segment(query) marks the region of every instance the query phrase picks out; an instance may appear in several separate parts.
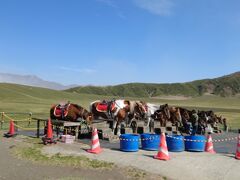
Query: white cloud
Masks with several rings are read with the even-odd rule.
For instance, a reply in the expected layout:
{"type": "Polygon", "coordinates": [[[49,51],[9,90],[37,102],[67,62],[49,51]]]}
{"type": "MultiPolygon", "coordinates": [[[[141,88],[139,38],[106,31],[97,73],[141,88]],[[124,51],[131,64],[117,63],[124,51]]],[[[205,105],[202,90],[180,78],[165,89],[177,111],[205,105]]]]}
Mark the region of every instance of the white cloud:
{"type": "Polygon", "coordinates": [[[153,14],[164,16],[168,16],[172,14],[172,9],[174,5],[173,0],[134,0],[134,3],[139,7],[148,11],[153,14]]]}
{"type": "Polygon", "coordinates": [[[82,69],[67,67],[62,66],[58,68],[61,70],[75,72],[83,73],[87,74],[91,74],[96,72],[96,70],[88,68],[82,68],[82,69]]]}

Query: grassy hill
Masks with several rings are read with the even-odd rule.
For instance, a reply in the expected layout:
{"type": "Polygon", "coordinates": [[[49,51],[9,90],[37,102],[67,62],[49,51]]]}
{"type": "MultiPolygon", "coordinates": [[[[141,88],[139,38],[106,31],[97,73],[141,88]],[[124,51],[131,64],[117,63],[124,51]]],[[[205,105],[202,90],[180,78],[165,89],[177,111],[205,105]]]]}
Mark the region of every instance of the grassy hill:
{"type": "MultiPolygon", "coordinates": [[[[32,112],[34,117],[45,118],[49,118],[49,111],[52,104],[58,103],[62,101],[66,101],[70,100],[71,102],[76,103],[83,106],[88,109],[90,102],[99,99],[106,99],[117,98],[120,96],[106,96],[94,94],[82,94],[71,92],[59,91],[42,88],[12,84],[0,83],[0,112],[5,112],[10,113],[10,116],[16,119],[26,118],[26,115],[17,114],[17,113],[32,112]]],[[[158,104],[162,104],[167,103],[174,106],[182,106],[191,109],[195,108],[196,109],[213,110],[220,115],[222,115],[227,118],[230,124],[231,128],[235,129],[240,128],[240,96],[230,97],[222,97],[214,95],[204,95],[191,98],[183,99],[180,100],[172,98],[170,99],[142,97],[125,97],[126,99],[141,100],[158,104]]]]}
{"type": "Polygon", "coordinates": [[[67,102],[69,100],[75,103],[80,104],[85,107],[88,108],[89,104],[89,102],[98,99],[95,95],[71,93],[67,92],[48,89],[28,86],[12,84],[2,83],[0,83],[0,112],[30,112],[48,114],[50,109],[51,105],[63,101],[67,102]]]}
{"type": "Polygon", "coordinates": [[[126,97],[153,97],[170,95],[193,96],[191,97],[201,96],[205,94],[211,94],[218,95],[223,97],[234,96],[240,93],[240,71],[235,73],[222,77],[211,79],[206,79],[183,83],[162,84],[146,83],[131,83],[113,86],[107,86],[103,87],[95,86],[83,86],[72,88],[65,91],[70,92],[92,94],[111,96],[126,97]]]}

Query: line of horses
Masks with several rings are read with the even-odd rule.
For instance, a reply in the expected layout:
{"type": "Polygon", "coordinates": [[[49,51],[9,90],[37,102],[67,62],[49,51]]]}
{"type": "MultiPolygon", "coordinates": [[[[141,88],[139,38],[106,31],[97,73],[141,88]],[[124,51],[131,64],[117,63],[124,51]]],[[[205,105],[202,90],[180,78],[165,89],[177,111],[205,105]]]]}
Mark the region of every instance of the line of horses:
{"type": "Polygon", "coordinates": [[[98,100],[90,103],[89,111],[86,109],[76,104],[69,103],[65,104],[53,105],[50,110],[50,115],[51,119],[59,119],[69,121],[78,121],[79,118],[85,121],[89,128],[90,128],[93,122],[98,122],[100,118],[111,122],[112,126],[111,127],[114,134],[120,135],[120,130],[121,126],[130,127],[136,132],[138,123],[140,121],[144,121],[144,124],[149,127],[150,132],[154,131],[154,122],[158,121],[160,122],[160,126],[165,127],[168,122],[171,122],[173,126],[176,126],[179,131],[184,133],[191,134],[189,126],[196,126],[196,134],[204,134],[207,127],[211,127],[212,128],[217,126],[217,124],[221,124],[227,129],[226,119],[220,116],[218,116],[212,111],[202,111],[194,112],[194,110],[189,110],[185,108],[179,107],[170,106],[167,104],[162,105],[158,105],[141,101],[134,101],[118,99],[116,100],[107,101],[103,100],[103,101],[98,100]],[[198,117],[197,122],[192,116],[197,113],[198,117]]]}

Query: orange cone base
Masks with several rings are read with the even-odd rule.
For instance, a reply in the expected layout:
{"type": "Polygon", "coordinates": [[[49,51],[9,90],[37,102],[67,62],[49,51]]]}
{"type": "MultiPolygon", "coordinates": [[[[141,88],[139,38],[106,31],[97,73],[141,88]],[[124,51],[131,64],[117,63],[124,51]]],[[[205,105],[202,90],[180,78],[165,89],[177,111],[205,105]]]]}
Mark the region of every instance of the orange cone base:
{"type": "Polygon", "coordinates": [[[154,157],[155,159],[164,160],[170,160],[170,157],[165,155],[161,155],[159,156],[160,155],[155,155],[154,157]]]}
{"type": "Polygon", "coordinates": [[[8,132],[9,133],[5,133],[4,136],[5,137],[7,138],[14,137],[17,135],[16,133],[12,134],[8,132]]]}
{"type": "Polygon", "coordinates": [[[92,150],[92,149],[87,150],[87,152],[91,153],[98,154],[102,152],[102,149],[100,148],[96,149],[92,150]]]}
{"type": "Polygon", "coordinates": [[[236,153],[236,154],[235,158],[239,160],[240,160],[240,153],[236,153]]]}
{"type": "Polygon", "coordinates": [[[207,152],[211,154],[216,154],[216,151],[212,150],[208,151],[207,152]]]}
{"type": "Polygon", "coordinates": [[[42,140],[44,145],[51,144],[56,144],[57,142],[55,139],[51,138],[43,137],[42,140]]]}

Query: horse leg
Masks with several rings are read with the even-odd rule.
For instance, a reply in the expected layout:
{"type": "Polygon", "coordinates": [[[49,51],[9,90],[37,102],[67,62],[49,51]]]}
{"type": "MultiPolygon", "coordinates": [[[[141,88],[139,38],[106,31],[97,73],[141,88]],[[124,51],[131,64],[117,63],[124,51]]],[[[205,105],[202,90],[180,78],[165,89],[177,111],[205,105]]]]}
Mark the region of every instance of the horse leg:
{"type": "Polygon", "coordinates": [[[116,135],[120,136],[121,134],[120,129],[121,123],[118,122],[120,121],[117,121],[115,129],[116,135]]]}
{"type": "Polygon", "coordinates": [[[131,128],[132,126],[133,133],[137,133],[137,123],[135,118],[133,121],[132,119],[131,128]]]}
{"type": "Polygon", "coordinates": [[[150,132],[154,132],[154,119],[151,119],[149,126],[149,130],[150,132]]]}
{"type": "Polygon", "coordinates": [[[146,122],[144,122],[146,127],[150,127],[149,126],[151,120],[151,118],[152,117],[148,116],[145,121],[146,122]]]}
{"type": "Polygon", "coordinates": [[[166,127],[166,124],[167,120],[166,119],[162,119],[163,128],[164,127],[166,127]]]}
{"type": "Polygon", "coordinates": [[[163,127],[164,123],[162,118],[159,119],[160,123],[160,127],[163,127]]]}
{"type": "Polygon", "coordinates": [[[113,134],[117,126],[117,120],[115,118],[113,121],[112,130],[113,134]]]}

